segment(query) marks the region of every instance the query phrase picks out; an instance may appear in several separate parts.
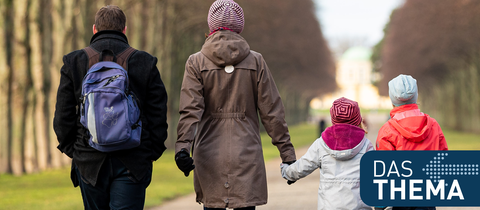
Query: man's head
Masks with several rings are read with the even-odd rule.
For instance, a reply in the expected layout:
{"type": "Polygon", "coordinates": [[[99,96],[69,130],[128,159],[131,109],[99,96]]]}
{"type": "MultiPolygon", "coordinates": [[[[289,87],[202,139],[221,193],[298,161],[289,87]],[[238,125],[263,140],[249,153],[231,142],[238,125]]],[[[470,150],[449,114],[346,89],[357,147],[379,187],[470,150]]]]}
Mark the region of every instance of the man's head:
{"type": "Polygon", "coordinates": [[[126,31],[126,17],[122,10],[117,6],[113,5],[109,5],[103,7],[99,9],[95,16],[95,23],[93,26],[93,31],[94,35],[97,32],[105,30],[112,30],[119,31],[125,33],[126,31]]]}
{"type": "Polygon", "coordinates": [[[360,113],[360,109],[357,102],[350,100],[346,98],[342,97],[334,101],[330,111],[331,116],[332,124],[342,123],[344,124],[348,124],[356,126],[360,125],[362,121],[362,118],[360,113]]]}
{"type": "Polygon", "coordinates": [[[210,31],[211,32],[217,30],[221,27],[225,27],[237,33],[242,33],[244,26],[244,15],[243,10],[237,3],[232,0],[216,0],[211,6],[208,15],[208,19],[207,19],[210,31]]]}
{"type": "Polygon", "coordinates": [[[400,75],[390,81],[389,81],[388,85],[389,89],[389,95],[393,105],[396,107],[408,104],[414,104],[417,102],[418,94],[417,83],[415,79],[409,75],[405,75],[401,74],[400,75]]]}

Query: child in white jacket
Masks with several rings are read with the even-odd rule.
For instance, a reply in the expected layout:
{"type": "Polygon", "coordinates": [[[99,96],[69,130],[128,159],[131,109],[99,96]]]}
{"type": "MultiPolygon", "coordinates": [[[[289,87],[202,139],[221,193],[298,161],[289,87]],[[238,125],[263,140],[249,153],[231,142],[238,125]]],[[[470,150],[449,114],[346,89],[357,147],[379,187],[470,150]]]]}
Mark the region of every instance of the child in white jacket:
{"type": "Polygon", "coordinates": [[[294,163],[290,165],[282,164],[281,167],[282,176],[289,181],[295,181],[308,175],[318,168],[320,169],[320,183],[318,193],[318,210],[345,209],[345,210],[362,209],[373,209],[362,202],[360,195],[360,158],[367,152],[373,150],[372,144],[365,136],[366,131],[363,129],[362,120],[357,102],[342,97],[334,101],[330,111],[332,122],[333,125],[325,130],[322,134],[320,138],[315,141],[308,150],[307,153],[294,163]]]}

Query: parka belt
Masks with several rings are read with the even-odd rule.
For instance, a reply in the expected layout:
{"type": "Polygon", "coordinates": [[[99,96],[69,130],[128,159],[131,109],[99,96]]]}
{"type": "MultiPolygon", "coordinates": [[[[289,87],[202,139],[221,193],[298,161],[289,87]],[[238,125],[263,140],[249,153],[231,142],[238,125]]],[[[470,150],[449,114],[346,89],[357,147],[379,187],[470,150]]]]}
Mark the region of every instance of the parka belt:
{"type": "Polygon", "coordinates": [[[245,119],[245,113],[213,113],[211,114],[212,118],[217,119],[231,119],[229,118],[243,119],[241,120],[245,119]]]}

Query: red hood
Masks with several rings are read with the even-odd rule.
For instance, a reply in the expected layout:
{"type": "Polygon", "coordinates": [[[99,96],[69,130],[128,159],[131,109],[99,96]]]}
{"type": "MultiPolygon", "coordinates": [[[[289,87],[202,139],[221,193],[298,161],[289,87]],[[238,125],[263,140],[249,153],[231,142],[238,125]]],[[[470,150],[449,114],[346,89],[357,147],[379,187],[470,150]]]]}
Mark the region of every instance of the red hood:
{"type": "Polygon", "coordinates": [[[429,135],[432,129],[433,121],[427,114],[421,113],[416,104],[409,104],[398,107],[395,107],[390,113],[391,118],[388,122],[406,139],[413,142],[420,142],[426,139],[429,135]]]}

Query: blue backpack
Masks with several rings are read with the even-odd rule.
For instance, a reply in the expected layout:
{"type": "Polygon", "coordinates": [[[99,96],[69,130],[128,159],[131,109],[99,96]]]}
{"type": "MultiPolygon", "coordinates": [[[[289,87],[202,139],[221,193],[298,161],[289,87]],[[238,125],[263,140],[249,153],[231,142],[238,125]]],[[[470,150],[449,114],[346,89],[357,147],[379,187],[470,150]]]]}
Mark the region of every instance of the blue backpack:
{"type": "Polygon", "coordinates": [[[129,81],[128,74],[126,70],[128,58],[136,50],[131,47],[119,54],[118,59],[111,50],[105,50],[100,53],[96,52],[93,48],[88,47],[83,49],[87,54],[89,58],[89,69],[83,80],[82,85],[80,112],[80,122],[88,131],[89,139],[88,141],[90,146],[102,152],[109,152],[134,148],[140,145],[142,126],[140,118],[141,113],[135,96],[129,88],[129,81]],[[102,61],[108,51],[113,57],[113,61],[102,61]]]}

